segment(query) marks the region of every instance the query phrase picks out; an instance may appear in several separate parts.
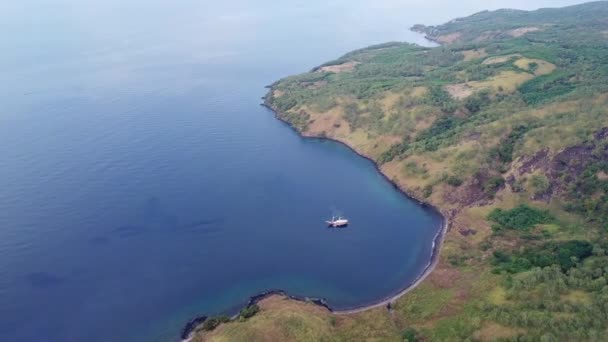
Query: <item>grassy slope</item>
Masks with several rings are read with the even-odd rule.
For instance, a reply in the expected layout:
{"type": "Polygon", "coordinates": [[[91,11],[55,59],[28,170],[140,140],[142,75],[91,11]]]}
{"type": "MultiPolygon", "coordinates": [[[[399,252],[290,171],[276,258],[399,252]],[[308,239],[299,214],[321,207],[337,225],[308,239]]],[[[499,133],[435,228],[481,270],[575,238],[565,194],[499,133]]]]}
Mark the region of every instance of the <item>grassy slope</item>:
{"type": "Polygon", "coordinates": [[[208,340],[219,341],[283,341],[288,340],[311,341],[339,341],[354,340],[364,338],[375,338],[385,340],[398,341],[399,330],[385,310],[374,310],[357,315],[347,316],[335,316],[324,308],[313,304],[290,300],[276,295],[265,299],[260,302],[261,312],[252,318],[244,322],[238,321],[222,325],[206,335],[201,334],[194,337],[193,342],[208,340]]]}
{"type": "Polygon", "coordinates": [[[608,329],[608,299],[605,228],[607,223],[608,159],[606,136],[600,129],[608,124],[608,2],[598,2],[557,10],[484,12],[437,27],[414,27],[437,40],[451,43],[431,49],[404,43],[390,43],[355,51],[323,66],[348,64],[348,68],[322,68],[281,80],[273,86],[266,102],[305,136],[325,136],[340,140],[380,163],[382,171],[409,192],[438,206],[452,221],[437,268],[421,286],[396,302],[391,314],[384,308],[347,316],[334,316],[322,309],[275,298],[263,301],[261,313],[248,321],[224,324],[209,335],[197,334],[196,339],[227,340],[402,340],[413,335],[425,340],[489,340],[500,338],[599,340],[608,329]],[[550,249],[556,255],[569,248],[571,241],[590,241],[594,251],[574,260],[568,255],[554,259],[542,254],[550,249]],[[487,217],[494,208],[510,209],[525,204],[533,208],[530,215],[507,211],[511,224],[501,225],[487,217]],[[549,219],[528,223],[524,222],[546,209],[549,219]]]}

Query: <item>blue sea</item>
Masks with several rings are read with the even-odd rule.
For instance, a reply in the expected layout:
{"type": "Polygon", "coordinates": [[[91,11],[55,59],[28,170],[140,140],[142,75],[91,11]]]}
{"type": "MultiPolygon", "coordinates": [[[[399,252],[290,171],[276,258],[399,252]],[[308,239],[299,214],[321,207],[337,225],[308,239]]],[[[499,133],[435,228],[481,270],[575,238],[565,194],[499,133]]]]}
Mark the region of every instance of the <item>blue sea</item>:
{"type": "MultiPolygon", "coordinates": [[[[400,193],[376,171],[374,165],[336,142],[302,138],[260,105],[265,86],[282,77],[307,70],[357,47],[394,40],[430,44],[422,37],[407,30],[417,22],[435,24],[482,9],[485,4],[466,0],[456,8],[417,1],[256,1],[125,1],[28,0],[0,3],[0,211],[0,341],[176,341],[184,324],[195,315],[234,312],[251,296],[268,289],[284,289],[291,294],[326,298],[332,308],[343,309],[373,303],[399,290],[419,276],[430,260],[432,241],[440,228],[441,217],[400,193]],[[330,230],[323,223],[333,214],[343,214],[353,222],[346,230],[330,230]]],[[[556,3],[527,1],[522,7],[556,3]]]]}

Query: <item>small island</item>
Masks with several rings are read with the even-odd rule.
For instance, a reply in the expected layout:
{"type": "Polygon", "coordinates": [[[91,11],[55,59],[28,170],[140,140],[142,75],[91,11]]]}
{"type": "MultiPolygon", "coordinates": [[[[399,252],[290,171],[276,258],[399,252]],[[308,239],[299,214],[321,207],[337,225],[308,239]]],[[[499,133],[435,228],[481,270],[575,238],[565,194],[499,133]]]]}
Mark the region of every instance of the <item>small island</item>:
{"type": "Polygon", "coordinates": [[[608,2],[601,1],[558,9],[485,11],[438,26],[417,25],[412,28],[440,46],[429,48],[407,43],[393,42],[356,50],[307,72],[277,81],[270,88],[264,104],[303,136],[336,140],[375,162],[382,173],[408,194],[439,209],[450,224],[433,272],[408,293],[368,310],[334,314],[328,308],[278,292],[257,299],[246,317],[224,318],[193,328],[192,341],[359,340],[367,338],[396,341],[484,340],[525,338],[531,340],[599,340],[608,328],[608,240],[605,233],[608,226],[608,19],[608,2]]]}

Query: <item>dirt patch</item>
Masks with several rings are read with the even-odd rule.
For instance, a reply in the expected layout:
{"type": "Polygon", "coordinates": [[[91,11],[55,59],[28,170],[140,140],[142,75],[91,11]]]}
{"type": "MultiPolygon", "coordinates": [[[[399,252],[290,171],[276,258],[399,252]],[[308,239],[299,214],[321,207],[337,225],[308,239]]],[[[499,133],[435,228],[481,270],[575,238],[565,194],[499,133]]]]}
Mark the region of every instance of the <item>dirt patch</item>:
{"type": "Polygon", "coordinates": [[[414,131],[413,137],[414,135],[414,137],[421,133],[425,130],[432,126],[436,119],[437,115],[428,115],[430,116],[420,119],[418,119],[415,124],[414,131]]]}
{"type": "Polygon", "coordinates": [[[435,286],[441,288],[453,288],[455,283],[460,279],[461,273],[458,269],[445,266],[440,264],[428,278],[431,283],[435,286]]]}
{"type": "Polygon", "coordinates": [[[603,171],[601,171],[597,173],[596,176],[598,179],[603,181],[608,180],[608,174],[603,171]]]}
{"type": "Polygon", "coordinates": [[[461,235],[466,237],[467,236],[474,235],[478,232],[477,231],[469,228],[462,228],[457,231],[461,234],[461,235]]]}
{"type": "Polygon", "coordinates": [[[461,119],[468,117],[470,114],[470,112],[466,109],[457,109],[454,113],[453,115],[458,118],[462,118],[461,119]]]}
{"type": "Polygon", "coordinates": [[[544,149],[539,151],[530,157],[522,157],[521,165],[518,170],[520,175],[533,172],[538,169],[544,169],[548,166],[549,162],[549,150],[544,149]]]}
{"type": "Polygon", "coordinates": [[[352,61],[341,64],[337,65],[335,65],[325,66],[318,69],[317,72],[330,72],[334,73],[349,72],[353,71],[358,64],[361,64],[358,62],[352,61]]]}
{"type": "Polygon", "coordinates": [[[465,83],[461,84],[446,85],[444,88],[453,98],[460,100],[464,99],[468,97],[473,94],[474,90],[471,86],[465,83]]]}
{"type": "Polygon", "coordinates": [[[341,113],[335,110],[331,110],[330,112],[322,114],[316,114],[311,115],[312,120],[309,125],[307,131],[303,135],[318,136],[325,136],[334,137],[341,133],[345,133],[350,132],[349,123],[343,119],[341,113]]]}
{"type": "Polygon", "coordinates": [[[541,29],[537,27],[524,27],[520,28],[514,29],[506,32],[508,34],[514,37],[521,37],[527,34],[528,33],[538,31],[541,29]]]}
{"type": "Polygon", "coordinates": [[[471,131],[466,138],[466,139],[474,141],[478,141],[482,135],[481,132],[477,131],[471,131]]]}
{"type": "Polygon", "coordinates": [[[377,156],[386,151],[392,146],[403,141],[403,138],[400,136],[396,136],[379,136],[375,139],[371,140],[367,150],[369,150],[369,154],[373,156],[377,156]]]}
{"type": "Polygon", "coordinates": [[[272,94],[272,95],[274,98],[278,98],[284,95],[285,93],[284,91],[278,90],[274,90],[272,94]]]}
{"type": "Polygon", "coordinates": [[[484,324],[482,328],[474,334],[475,340],[486,341],[493,341],[503,339],[508,339],[524,332],[520,329],[515,329],[503,326],[492,322],[487,322],[489,323],[484,324]]]}
{"type": "Polygon", "coordinates": [[[462,36],[462,34],[458,32],[454,32],[456,33],[445,34],[447,35],[441,35],[434,38],[436,41],[442,44],[451,44],[459,40],[462,36]]]}
{"type": "Polygon", "coordinates": [[[560,300],[573,303],[580,303],[584,304],[589,305],[592,303],[592,299],[590,294],[586,292],[579,290],[572,290],[567,293],[567,294],[560,296],[560,300]]]}
{"type": "Polygon", "coordinates": [[[494,40],[500,37],[501,36],[501,32],[499,31],[486,31],[482,33],[473,41],[477,42],[481,42],[490,40],[494,40]]]}
{"type": "Polygon", "coordinates": [[[380,101],[380,103],[382,106],[385,112],[387,112],[391,110],[396,106],[400,99],[401,95],[393,92],[388,91],[386,94],[380,101]]]}
{"type": "Polygon", "coordinates": [[[423,86],[418,86],[413,88],[412,89],[410,95],[412,97],[421,98],[425,96],[428,92],[428,88],[423,86]]]}

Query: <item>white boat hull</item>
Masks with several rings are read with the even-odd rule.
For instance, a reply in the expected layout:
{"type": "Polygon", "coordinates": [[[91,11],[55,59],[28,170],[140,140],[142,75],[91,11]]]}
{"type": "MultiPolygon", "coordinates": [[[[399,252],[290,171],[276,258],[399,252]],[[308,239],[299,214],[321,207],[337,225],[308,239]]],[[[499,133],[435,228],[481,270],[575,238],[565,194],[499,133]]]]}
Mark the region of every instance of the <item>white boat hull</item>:
{"type": "Polygon", "coordinates": [[[346,227],[348,224],[348,220],[336,220],[334,221],[326,221],[327,224],[331,227],[346,227]]]}

